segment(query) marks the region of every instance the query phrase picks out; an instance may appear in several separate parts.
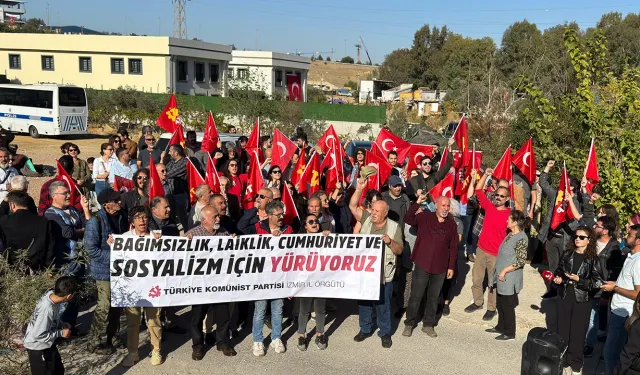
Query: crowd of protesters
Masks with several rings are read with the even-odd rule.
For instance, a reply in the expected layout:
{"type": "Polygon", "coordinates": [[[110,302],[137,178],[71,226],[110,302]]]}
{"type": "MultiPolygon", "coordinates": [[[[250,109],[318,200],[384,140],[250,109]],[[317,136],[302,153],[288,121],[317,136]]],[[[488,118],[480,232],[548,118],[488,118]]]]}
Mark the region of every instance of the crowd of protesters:
{"type": "Polygon", "coordinates": [[[378,301],[358,301],[359,329],[353,340],[359,343],[377,332],[383,348],[392,347],[392,317],[405,318],[402,336],[410,337],[421,319],[423,333],[435,338],[438,319],[451,313],[454,295],[459,262],[471,262],[473,303],[461,309],[470,314],[484,310],[481,320],[498,322],[488,331],[500,341],[515,340],[517,297],[524,287],[523,268],[544,256],[552,273],[544,299],[556,301],[558,333],[568,345],[564,364],[580,375],[585,357],[593,356],[595,341],[603,338],[606,374],[636,373],[640,348],[638,332],[640,277],[640,213],[623,225],[613,205],[598,205],[600,195],[587,193],[586,182],[571,178],[573,191],[568,202],[574,218],[550,230],[551,215],[558,193],[550,176],[556,162],[549,160],[532,185],[513,167],[519,197],[511,197],[510,181],[492,178],[492,169],[479,166],[466,193],[469,202],[461,205],[459,197],[432,197],[428,192],[452,171],[452,152],[440,163],[440,154],[421,157],[416,170],[407,171],[394,150],[385,155],[394,172],[381,178],[380,190],[368,189],[365,150],[358,149],[344,161],[346,181],[308,196],[299,193],[291,180],[298,158],[322,151],[310,144],[301,128],[292,138],[298,149],[287,167],[271,166],[271,139],[267,135],[260,140],[264,159],[259,163],[266,185],[253,196],[253,208],[243,208],[250,164],[246,137],[219,146],[210,154],[200,149],[195,132],[187,132],[185,148],[175,143],[166,150],[157,149],[154,131],[146,127],[136,143],[124,128],[101,145],[95,158],[81,159],[77,143],[63,143],[59,164],[77,184],[83,194],[74,194],[65,183],[54,178],[44,183],[37,204],[27,193],[27,180],[8,164],[9,150],[0,147],[0,238],[10,262],[15,262],[17,249],[27,249],[27,273],[56,270],[64,274],[39,302],[28,325],[24,340],[33,374],[64,372],[57,346],[86,333],[75,328],[80,307],[76,294],[84,283],[96,283],[97,303],[89,332],[89,352],[104,355],[114,353],[119,346],[129,351],[121,365],[131,368],[140,360],[138,349],[140,326],[146,324],[152,345],[151,364],[164,363],[163,334],[191,334],[193,361],[202,360],[206,346],[215,346],[224,356],[236,356],[232,332],[252,326],[254,356],[265,356],[263,326],[270,328],[271,347],[276,354],[288,350],[281,337],[285,316],[297,326],[296,348],[304,352],[312,340],[319,349],[326,349],[325,315],[336,308],[330,300],[322,298],[301,298],[193,305],[188,326],[181,327],[176,313],[183,308],[112,308],[109,276],[111,235],[140,236],[239,236],[253,234],[280,236],[292,233],[379,234],[384,242],[384,266],[378,301]],[[188,159],[204,173],[208,162],[213,159],[220,174],[221,193],[214,193],[208,185],[197,186],[195,204],[190,204],[186,170],[188,159]],[[282,193],[286,188],[292,196],[300,216],[291,226],[283,223],[282,193]],[[150,160],[154,163],[166,195],[149,199],[150,160]],[[117,177],[133,180],[133,188],[124,193],[113,189],[117,177]],[[126,314],[126,342],[119,335],[120,315],[126,314]],[[315,336],[311,339],[307,336],[309,317],[314,318],[315,336]],[[81,248],[88,254],[88,262],[80,260],[81,248]],[[541,209],[546,199],[551,209],[541,209]],[[254,315],[248,316],[252,304],[254,315]]]}

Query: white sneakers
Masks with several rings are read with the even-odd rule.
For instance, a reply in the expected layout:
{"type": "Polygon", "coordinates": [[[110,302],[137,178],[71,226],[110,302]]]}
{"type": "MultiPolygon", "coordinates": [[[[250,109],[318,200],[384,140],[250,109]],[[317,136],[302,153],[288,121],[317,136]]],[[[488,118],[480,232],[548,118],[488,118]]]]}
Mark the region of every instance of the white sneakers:
{"type": "Polygon", "coordinates": [[[273,340],[270,345],[271,349],[272,347],[276,353],[280,354],[286,352],[286,349],[283,343],[280,338],[273,340]]]}
{"type": "Polygon", "coordinates": [[[265,354],[264,346],[262,342],[254,342],[253,345],[253,352],[254,356],[259,357],[264,356],[265,354]]]}
{"type": "MultiPolygon", "coordinates": [[[[276,353],[280,354],[286,352],[286,348],[283,342],[279,338],[271,341],[270,347],[273,348],[276,353]]],[[[263,342],[253,342],[253,352],[254,356],[259,357],[265,356],[265,350],[263,342]]]]}

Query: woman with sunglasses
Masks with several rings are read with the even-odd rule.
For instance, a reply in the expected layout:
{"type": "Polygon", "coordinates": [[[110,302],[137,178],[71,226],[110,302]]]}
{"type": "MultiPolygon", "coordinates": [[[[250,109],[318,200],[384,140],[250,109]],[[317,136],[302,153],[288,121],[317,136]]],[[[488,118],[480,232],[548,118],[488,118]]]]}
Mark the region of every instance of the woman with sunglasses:
{"type": "Polygon", "coordinates": [[[145,207],[149,206],[148,188],[149,174],[149,170],[146,168],[141,168],[134,173],[133,177],[134,189],[121,195],[121,206],[125,213],[129,213],[132,208],[141,206],[145,207]]]}
{"type": "Polygon", "coordinates": [[[114,152],[114,147],[109,143],[103,143],[101,146],[100,157],[94,160],[93,170],[92,177],[95,182],[95,190],[96,196],[100,194],[100,192],[109,187],[108,180],[112,164],[115,159],[113,158],[114,152]]]}
{"type": "Polygon", "coordinates": [[[233,195],[237,198],[240,209],[242,209],[242,205],[243,199],[245,193],[247,181],[247,174],[240,174],[239,169],[240,168],[239,161],[235,159],[227,161],[229,162],[224,166],[222,175],[228,178],[229,182],[229,186],[227,188],[227,194],[233,195]]]}
{"type": "Polygon", "coordinates": [[[109,139],[109,144],[114,148],[114,152],[112,156],[112,158],[116,159],[117,161],[116,153],[117,149],[124,147],[121,140],[120,136],[116,135],[112,135],[109,139]]]}
{"type": "MultiPolygon", "coordinates": [[[[297,349],[300,351],[306,351],[306,332],[308,320],[312,311],[311,308],[312,304],[315,315],[316,327],[316,334],[315,343],[319,350],[324,350],[327,346],[327,341],[324,332],[326,308],[326,299],[322,298],[300,297],[300,311],[298,317],[298,338],[297,349]]],[[[321,229],[320,222],[317,216],[309,213],[304,220],[304,227],[300,233],[320,233],[321,229]]],[[[329,235],[330,231],[323,231],[323,235],[329,235]]]]}
{"type": "Polygon", "coordinates": [[[356,181],[359,177],[359,172],[361,167],[365,165],[365,151],[362,149],[357,148],[359,149],[356,149],[355,161],[353,161],[353,168],[351,172],[351,180],[349,181],[356,181]]]}
{"type": "Polygon", "coordinates": [[[283,186],[282,185],[282,169],[278,166],[271,166],[267,175],[266,180],[266,184],[268,188],[276,188],[281,190],[283,186]]]}
{"type": "Polygon", "coordinates": [[[81,189],[83,193],[86,193],[91,184],[92,180],[92,172],[89,168],[88,164],[85,160],[78,158],[80,151],[78,145],[70,142],[67,151],[68,155],[72,157],[74,162],[73,172],[72,172],[71,176],[76,182],[81,189]]]}
{"type": "Polygon", "coordinates": [[[597,240],[594,232],[591,228],[580,226],[576,231],[568,248],[564,253],[554,273],[553,283],[559,286],[558,291],[557,317],[558,321],[558,332],[567,345],[567,356],[566,364],[571,367],[573,374],[580,374],[583,366],[583,355],[586,336],[589,324],[593,297],[603,283],[601,263],[597,255],[597,240]]]}

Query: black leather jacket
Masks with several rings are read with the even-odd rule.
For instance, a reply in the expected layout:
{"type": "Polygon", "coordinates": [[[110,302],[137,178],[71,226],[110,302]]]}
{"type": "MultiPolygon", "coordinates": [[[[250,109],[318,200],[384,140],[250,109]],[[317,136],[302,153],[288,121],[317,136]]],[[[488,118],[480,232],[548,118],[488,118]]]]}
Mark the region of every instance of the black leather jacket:
{"type": "Polygon", "coordinates": [[[559,295],[562,299],[566,298],[567,285],[571,283],[574,287],[576,302],[586,302],[592,300],[596,293],[600,291],[600,286],[603,285],[603,278],[602,263],[597,256],[593,258],[587,258],[585,257],[577,273],[579,278],[578,282],[571,281],[565,275],[565,273],[570,273],[573,267],[573,251],[565,251],[558,266],[553,275],[563,278],[563,283],[559,285],[559,295]]]}

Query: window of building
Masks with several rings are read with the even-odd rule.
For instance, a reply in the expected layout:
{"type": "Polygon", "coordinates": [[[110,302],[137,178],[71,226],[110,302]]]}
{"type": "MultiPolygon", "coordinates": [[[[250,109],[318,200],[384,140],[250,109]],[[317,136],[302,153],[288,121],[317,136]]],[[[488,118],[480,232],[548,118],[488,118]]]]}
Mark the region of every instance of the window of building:
{"type": "Polygon", "coordinates": [[[196,82],[204,82],[205,80],[205,64],[203,63],[195,62],[194,65],[195,74],[195,78],[196,82]]]}
{"type": "Polygon", "coordinates": [[[210,64],[210,81],[211,83],[215,83],[219,82],[219,70],[220,68],[218,64],[210,64]]]}
{"type": "Polygon", "coordinates": [[[79,60],[79,71],[82,72],[91,72],[92,70],[92,66],[91,57],[80,57],[79,60]]]}
{"type": "Polygon", "coordinates": [[[276,70],[275,73],[275,86],[278,87],[283,87],[283,71],[281,70],[276,70]]]}
{"type": "Polygon", "coordinates": [[[247,79],[249,77],[249,73],[248,69],[237,69],[237,78],[241,80],[247,79]]]}
{"type": "Polygon", "coordinates": [[[178,61],[177,65],[178,69],[177,80],[180,81],[187,81],[188,79],[188,65],[186,61],[178,61]]]}
{"type": "Polygon", "coordinates": [[[42,56],[41,59],[42,66],[42,70],[53,71],[54,69],[54,57],[52,56],[42,56]]]}
{"type": "Polygon", "coordinates": [[[129,74],[138,74],[138,75],[142,74],[142,60],[140,59],[129,59],[129,74]]]}
{"type": "Polygon", "coordinates": [[[112,58],[111,61],[111,70],[112,74],[124,74],[124,59],[122,58],[112,58]]]}
{"type": "Polygon", "coordinates": [[[9,54],[9,65],[10,69],[21,69],[21,56],[16,54],[9,54]]]}
{"type": "Polygon", "coordinates": [[[227,74],[227,78],[228,80],[232,80],[234,77],[234,69],[232,68],[228,68],[227,74]]]}

